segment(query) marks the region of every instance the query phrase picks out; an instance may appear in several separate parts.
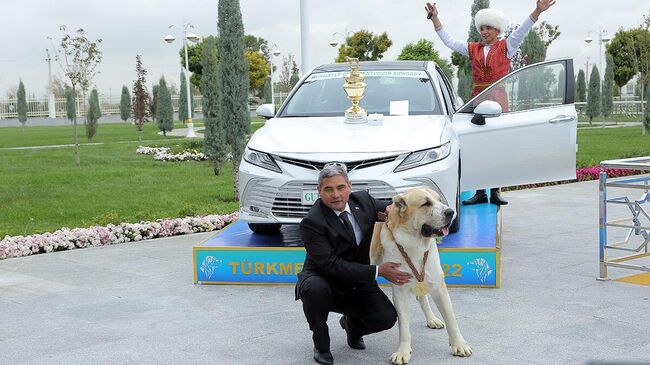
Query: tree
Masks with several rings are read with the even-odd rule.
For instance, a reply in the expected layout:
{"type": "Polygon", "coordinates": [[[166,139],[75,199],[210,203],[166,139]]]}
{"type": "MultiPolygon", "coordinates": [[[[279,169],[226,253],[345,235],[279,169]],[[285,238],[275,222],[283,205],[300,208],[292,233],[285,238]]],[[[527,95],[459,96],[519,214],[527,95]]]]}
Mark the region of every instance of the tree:
{"type": "Polygon", "coordinates": [[[270,57],[268,45],[268,41],[263,38],[252,35],[245,35],[244,37],[245,49],[248,51],[257,53],[261,50],[263,54],[263,58],[269,63],[270,57]]]}
{"type": "Polygon", "coordinates": [[[248,71],[248,63],[244,55],[244,31],[240,8],[238,0],[220,0],[218,4],[218,24],[220,59],[218,66],[218,79],[219,101],[218,120],[224,122],[226,126],[226,142],[231,145],[233,158],[234,196],[238,200],[238,174],[239,164],[244,151],[246,134],[250,133],[250,116],[248,108],[248,91],[249,84],[248,71]]]}
{"type": "Polygon", "coordinates": [[[152,87],[152,92],[150,97],[149,98],[149,108],[148,115],[150,116],[152,120],[156,119],[159,94],[159,84],[154,84],[152,87]]]}
{"type": "Polygon", "coordinates": [[[136,55],[136,72],[137,76],[133,83],[132,96],[132,107],[134,124],[138,133],[139,142],[141,141],[143,128],[146,121],[148,111],[149,97],[146,86],[146,76],[147,70],[142,66],[141,55],[136,55]]]}
{"type": "Polygon", "coordinates": [[[472,88],[473,82],[471,74],[471,69],[468,75],[465,68],[459,68],[458,73],[458,95],[466,102],[471,99],[472,88]]]}
{"type": "Polygon", "coordinates": [[[559,30],[559,26],[550,24],[546,21],[542,21],[538,26],[533,27],[533,31],[537,33],[540,39],[543,41],[545,49],[549,49],[548,48],[554,40],[558,38],[562,34],[559,30]]]}
{"type": "MultiPolygon", "coordinates": [[[[459,82],[458,85],[458,95],[466,101],[470,99],[473,86],[472,71],[469,57],[463,55],[454,51],[452,54],[452,64],[458,67],[459,82]],[[463,80],[460,79],[462,74],[463,80]]],[[[489,0],[474,0],[471,9],[471,21],[469,27],[468,37],[467,42],[477,42],[481,41],[481,37],[474,24],[474,18],[476,13],[480,10],[485,8],[489,8],[490,4],[489,0]]]]}
{"type": "Polygon", "coordinates": [[[339,47],[339,53],[336,62],[346,62],[346,57],[357,58],[361,61],[373,61],[382,59],[384,54],[392,44],[392,42],[385,31],[380,35],[375,35],[371,32],[363,29],[346,38],[346,42],[339,47]]]}
{"type": "Polygon", "coordinates": [[[26,94],[24,85],[22,81],[23,80],[19,80],[19,84],[17,94],[17,115],[20,122],[24,129],[27,119],[27,109],[26,94]]]}
{"type": "Polygon", "coordinates": [[[120,116],[122,120],[126,122],[129,117],[130,117],[131,113],[131,99],[128,88],[124,85],[122,88],[120,104],[120,116]]]}
{"type": "MultiPolygon", "coordinates": [[[[66,76],[71,81],[73,100],[76,100],[77,90],[78,86],[81,90],[85,104],[85,92],[96,74],[96,67],[101,63],[102,57],[102,53],[97,45],[103,41],[98,38],[94,43],[86,38],[85,31],[80,27],[73,36],[67,33],[65,24],[59,28],[63,34],[60,45],[63,50],[63,63],[61,65],[66,76]]],[[[80,155],[78,139],[76,112],[73,119],[74,130],[75,160],[76,165],[80,166],[80,155]]]]}
{"type": "MultiPolygon", "coordinates": [[[[202,73],[201,59],[202,49],[204,43],[204,39],[195,44],[190,44],[190,42],[187,43],[188,60],[188,64],[189,72],[191,72],[190,79],[190,83],[197,87],[199,87],[201,79],[202,73]]],[[[180,61],[181,67],[185,70],[185,52],[182,46],[179,51],[180,61]]]]}
{"type": "MultiPolygon", "coordinates": [[[[643,119],[643,134],[650,134],[650,92],[646,92],[645,95],[645,110],[643,114],[644,118],[643,119]]],[[[645,88],[646,90],[650,90],[650,77],[646,82],[645,88]]]]}
{"type": "Polygon", "coordinates": [[[590,76],[588,97],[587,100],[586,114],[589,118],[589,124],[592,125],[592,119],[600,115],[601,109],[600,77],[598,69],[596,66],[594,66],[590,76]]]}
{"type": "Polygon", "coordinates": [[[585,74],[583,70],[580,70],[577,77],[576,88],[576,101],[579,102],[585,102],[586,100],[586,85],[585,74]]]}
{"type": "Polygon", "coordinates": [[[267,77],[269,76],[270,70],[270,65],[265,59],[263,55],[256,51],[245,50],[245,55],[249,65],[249,88],[255,95],[259,95],[261,92],[267,77]]]}
{"type": "Polygon", "coordinates": [[[400,54],[397,59],[400,60],[412,60],[433,61],[437,63],[450,80],[453,76],[453,72],[448,62],[439,55],[438,51],[434,49],[434,45],[432,41],[425,39],[421,39],[414,43],[409,43],[402,49],[400,54]]]}
{"type": "Polygon", "coordinates": [[[202,106],[205,128],[204,133],[203,152],[213,161],[213,170],[215,175],[220,175],[223,162],[226,158],[227,154],[225,120],[218,120],[219,109],[218,72],[218,64],[217,39],[213,37],[204,41],[202,59],[201,59],[203,74],[201,80],[202,106]]]}
{"type": "Polygon", "coordinates": [[[66,109],[66,114],[68,119],[72,122],[76,113],[75,102],[74,98],[73,97],[72,90],[70,87],[66,85],[65,87],[66,109]]]}
{"type": "Polygon", "coordinates": [[[189,117],[188,106],[187,104],[188,100],[187,86],[185,73],[181,70],[180,77],[180,94],[179,99],[178,112],[179,120],[183,122],[187,121],[189,117]]]}
{"type": "Polygon", "coordinates": [[[291,89],[291,78],[293,70],[297,68],[294,55],[290,53],[285,57],[283,55],[283,62],[281,71],[279,76],[279,80],[275,89],[281,92],[288,93],[291,89]]]}
{"type": "Polygon", "coordinates": [[[168,88],[166,83],[164,77],[161,77],[159,84],[157,101],[156,112],[156,121],[158,129],[163,132],[163,134],[165,137],[167,132],[173,130],[173,110],[172,106],[171,95],[168,88]]]}
{"type": "Polygon", "coordinates": [[[641,73],[642,85],[647,77],[650,66],[650,31],[639,28],[628,30],[621,30],[617,32],[605,49],[613,58],[614,70],[614,82],[620,87],[626,85],[637,73],[641,73]]]}
{"type": "Polygon", "coordinates": [[[643,16],[642,28],[646,30],[646,31],[650,31],[650,8],[648,11],[648,14],[644,15],[643,16]]]}
{"type": "Polygon", "coordinates": [[[606,62],[606,66],[605,73],[602,90],[602,102],[601,111],[603,115],[603,119],[602,126],[605,127],[605,118],[612,113],[613,105],[613,88],[614,84],[613,61],[613,57],[607,53],[606,62]]]}
{"type": "Polygon", "coordinates": [[[87,113],[86,124],[85,123],[86,130],[86,134],[88,142],[92,142],[93,137],[96,133],[97,126],[98,124],[98,120],[101,116],[101,111],[98,97],[98,93],[96,89],[93,89],[88,100],[89,106],[87,113]]]}
{"type": "Polygon", "coordinates": [[[53,76],[52,77],[52,82],[48,85],[46,89],[48,94],[50,93],[54,95],[56,99],[57,98],[64,98],[65,96],[65,89],[66,85],[65,82],[55,75],[53,76]]]}
{"type": "Polygon", "coordinates": [[[289,80],[290,86],[290,90],[297,84],[300,79],[298,72],[293,72],[290,78],[290,82],[289,80]]]}
{"type": "Polygon", "coordinates": [[[522,43],[520,48],[524,56],[525,64],[528,65],[541,62],[545,60],[546,54],[546,48],[545,44],[537,32],[532,31],[527,34],[522,43]]]}
{"type": "Polygon", "coordinates": [[[262,97],[263,103],[268,104],[266,103],[271,103],[272,94],[271,91],[271,81],[270,77],[267,77],[264,85],[262,93],[262,97]]]}

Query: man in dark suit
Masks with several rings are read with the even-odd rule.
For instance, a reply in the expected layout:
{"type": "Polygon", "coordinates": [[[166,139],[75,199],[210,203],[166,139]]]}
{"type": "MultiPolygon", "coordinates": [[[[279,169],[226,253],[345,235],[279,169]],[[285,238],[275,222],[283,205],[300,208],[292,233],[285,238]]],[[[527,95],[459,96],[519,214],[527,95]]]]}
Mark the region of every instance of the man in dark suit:
{"type": "Polygon", "coordinates": [[[391,328],[396,323],[397,315],[393,305],[377,285],[376,278],[381,276],[398,285],[408,282],[412,275],[398,270],[399,263],[384,263],[378,266],[369,264],[369,251],[373,228],[379,213],[384,211],[389,203],[375,200],[366,191],[351,193],[351,186],[345,166],[339,163],[328,163],[319,174],[318,189],[320,196],[300,225],[300,232],[307,254],[302,272],[298,274],[298,282],[296,286],[296,299],[302,299],[303,309],[313,335],[315,361],[321,364],[333,364],[327,318],[331,311],[343,314],[339,322],[347,335],[347,343],[352,349],[364,350],[365,346],[362,336],[391,328]]]}

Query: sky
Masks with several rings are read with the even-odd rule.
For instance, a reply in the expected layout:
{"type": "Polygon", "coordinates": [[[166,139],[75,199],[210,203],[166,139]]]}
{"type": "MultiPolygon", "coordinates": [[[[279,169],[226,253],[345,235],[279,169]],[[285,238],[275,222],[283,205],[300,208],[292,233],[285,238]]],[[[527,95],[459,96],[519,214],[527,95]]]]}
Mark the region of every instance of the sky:
{"type": "MultiPolygon", "coordinates": [[[[123,85],[131,86],[135,76],[135,55],[141,54],[144,67],[148,70],[147,81],[150,86],[164,75],[168,83],[179,85],[181,65],[178,51],[181,47],[182,32],[177,28],[168,29],[169,25],[191,23],[193,32],[202,37],[217,34],[217,0],[116,0],[106,1],[76,0],[0,0],[0,42],[4,51],[0,54],[0,99],[6,98],[6,93],[22,79],[28,94],[45,95],[48,77],[47,49],[59,48],[61,36],[59,26],[65,24],[69,30],[84,28],[89,39],[102,39],[103,60],[98,69],[100,73],[93,80],[100,94],[117,98],[123,85]],[[171,32],[177,39],[171,46],[162,39],[171,32]]],[[[435,48],[449,61],[451,52],[439,41],[424,10],[425,0],[365,0],[347,1],[339,0],[308,0],[310,67],[332,62],[338,51],[329,45],[334,32],[342,34],[363,29],[379,34],[385,31],[394,44],[384,55],[384,60],[394,60],[406,44],[425,38],[433,41],[435,48]]],[[[539,18],[558,26],[562,34],[548,47],[547,58],[573,57],[576,69],[584,69],[587,59],[591,65],[599,62],[599,32],[604,29],[611,37],[619,30],[637,27],[650,10],[649,0],[621,0],[617,1],[595,0],[557,0],[556,4],[539,18]],[[595,41],[588,44],[583,41],[589,34],[595,41]]],[[[240,0],[245,33],[261,37],[278,46],[281,54],[273,60],[279,68],[284,57],[291,53],[301,67],[300,0],[240,0]]],[[[458,39],[466,39],[470,21],[471,0],[438,1],[441,21],[451,35],[458,39]]],[[[535,0],[490,0],[490,6],[502,10],[511,23],[521,23],[535,7],[535,0]]],[[[51,63],[52,74],[63,79],[62,67],[54,59],[51,63]]]]}

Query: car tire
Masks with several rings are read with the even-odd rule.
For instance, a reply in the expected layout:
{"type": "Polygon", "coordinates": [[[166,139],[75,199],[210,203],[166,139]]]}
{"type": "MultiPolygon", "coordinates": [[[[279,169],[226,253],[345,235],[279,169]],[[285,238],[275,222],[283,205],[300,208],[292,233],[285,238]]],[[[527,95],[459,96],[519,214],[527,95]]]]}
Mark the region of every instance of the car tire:
{"type": "Polygon", "coordinates": [[[275,233],[279,232],[280,228],[281,228],[282,224],[278,223],[248,223],[249,229],[255,233],[262,234],[268,234],[275,233]]]}

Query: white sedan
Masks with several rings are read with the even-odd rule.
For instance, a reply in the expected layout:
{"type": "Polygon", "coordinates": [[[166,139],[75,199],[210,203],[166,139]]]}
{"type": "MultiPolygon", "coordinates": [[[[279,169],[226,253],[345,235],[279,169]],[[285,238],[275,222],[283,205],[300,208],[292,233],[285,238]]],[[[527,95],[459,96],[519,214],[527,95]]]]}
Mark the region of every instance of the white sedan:
{"type": "Polygon", "coordinates": [[[574,106],[574,84],[572,59],[559,59],[531,65],[512,72],[465,104],[457,98],[449,81],[435,63],[425,61],[361,62],[360,69],[367,87],[360,106],[370,114],[380,114],[379,121],[361,124],[345,123],[344,111],[351,105],[342,87],[349,70],[348,64],[331,64],[317,67],[299,81],[275,114],[271,104],[261,105],[256,112],[269,120],[249,139],[239,170],[240,217],[255,232],[275,231],[283,224],[298,224],[318,197],[317,184],[318,173],[326,162],[343,162],[347,167],[353,190],[366,190],[376,199],[388,199],[412,187],[425,186],[437,191],[446,203],[457,211],[451,231],[459,230],[460,191],[571,179],[575,177],[575,165],[577,116],[574,106]]]}

